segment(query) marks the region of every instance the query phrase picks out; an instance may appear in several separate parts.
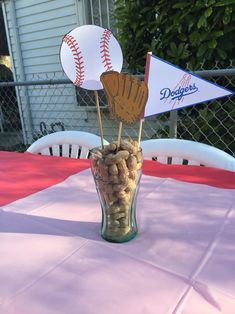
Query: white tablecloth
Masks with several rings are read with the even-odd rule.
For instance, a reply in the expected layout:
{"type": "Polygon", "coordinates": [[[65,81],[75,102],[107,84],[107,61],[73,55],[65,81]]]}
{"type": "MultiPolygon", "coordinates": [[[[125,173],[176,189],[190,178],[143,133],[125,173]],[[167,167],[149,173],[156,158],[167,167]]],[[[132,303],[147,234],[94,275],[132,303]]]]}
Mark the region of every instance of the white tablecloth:
{"type": "Polygon", "coordinates": [[[92,314],[96,313],[159,314],[167,313],[198,314],[235,313],[235,190],[179,181],[174,179],[143,175],[137,205],[137,219],[139,231],[137,237],[127,243],[117,244],[106,242],[99,235],[101,211],[90,168],[69,177],[62,182],[1,207],[0,216],[0,314],[92,314]]]}

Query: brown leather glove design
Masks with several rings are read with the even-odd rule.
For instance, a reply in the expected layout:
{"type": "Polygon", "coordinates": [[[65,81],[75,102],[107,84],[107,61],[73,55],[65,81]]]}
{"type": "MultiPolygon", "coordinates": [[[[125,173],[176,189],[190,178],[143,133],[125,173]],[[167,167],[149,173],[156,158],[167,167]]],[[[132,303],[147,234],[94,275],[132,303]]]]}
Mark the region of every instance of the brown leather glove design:
{"type": "Polygon", "coordinates": [[[137,120],[141,118],[141,114],[143,113],[145,105],[147,101],[148,95],[148,88],[145,82],[133,77],[128,74],[120,74],[114,71],[109,71],[102,74],[100,78],[104,88],[107,99],[112,115],[122,122],[133,125],[137,120]]]}

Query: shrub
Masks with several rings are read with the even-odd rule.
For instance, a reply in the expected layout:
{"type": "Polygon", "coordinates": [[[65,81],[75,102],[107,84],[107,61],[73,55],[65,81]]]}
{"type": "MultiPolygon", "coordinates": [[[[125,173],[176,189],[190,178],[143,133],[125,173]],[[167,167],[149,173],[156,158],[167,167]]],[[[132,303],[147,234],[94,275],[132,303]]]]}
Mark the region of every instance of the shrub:
{"type": "MultiPolygon", "coordinates": [[[[217,67],[219,62],[220,69],[230,66],[234,57],[235,49],[234,35],[235,31],[235,0],[191,0],[177,0],[173,1],[163,0],[156,1],[140,0],[135,1],[129,0],[116,0],[115,13],[117,22],[118,38],[122,48],[128,71],[132,73],[144,73],[147,52],[151,51],[157,56],[181,67],[192,71],[202,69],[212,69],[217,67]]],[[[220,101],[198,106],[193,110],[189,108],[179,110],[178,137],[193,139],[214,145],[228,151],[230,155],[235,149],[233,140],[235,131],[233,126],[235,117],[234,103],[226,98],[220,101]]],[[[233,90],[235,84],[234,79],[221,78],[218,83],[233,90]]],[[[167,114],[162,114],[160,117],[165,119],[167,114]]],[[[161,132],[155,135],[159,136],[161,132]]]]}

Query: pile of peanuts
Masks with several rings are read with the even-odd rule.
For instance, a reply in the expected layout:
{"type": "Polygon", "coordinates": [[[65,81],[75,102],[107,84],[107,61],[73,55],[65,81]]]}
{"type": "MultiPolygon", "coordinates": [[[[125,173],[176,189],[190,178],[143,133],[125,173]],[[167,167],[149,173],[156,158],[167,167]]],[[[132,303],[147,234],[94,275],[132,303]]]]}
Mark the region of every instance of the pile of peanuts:
{"type": "Polygon", "coordinates": [[[138,146],[137,142],[131,139],[125,139],[127,140],[122,140],[119,147],[117,146],[117,142],[113,142],[101,149],[96,149],[93,153],[92,159],[93,161],[92,167],[99,194],[102,202],[103,210],[103,215],[106,215],[105,220],[106,220],[105,233],[108,237],[121,237],[127,235],[131,230],[130,220],[132,200],[134,196],[137,183],[138,183],[140,172],[142,165],[142,153],[138,146]]]}

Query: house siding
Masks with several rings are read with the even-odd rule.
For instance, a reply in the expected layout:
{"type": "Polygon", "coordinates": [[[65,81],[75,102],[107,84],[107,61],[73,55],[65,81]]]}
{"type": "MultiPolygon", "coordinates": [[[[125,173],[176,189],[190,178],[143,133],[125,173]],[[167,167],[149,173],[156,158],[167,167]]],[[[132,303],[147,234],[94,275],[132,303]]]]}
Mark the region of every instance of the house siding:
{"type": "MultiPolygon", "coordinates": [[[[87,23],[84,5],[88,5],[87,1],[71,0],[5,0],[6,24],[7,24],[14,68],[15,79],[18,81],[31,81],[52,79],[62,79],[66,78],[61,66],[59,56],[60,47],[63,36],[75,27],[87,23]]],[[[33,135],[38,133],[40,129],[40,124],[42,121],[49,125],[56,122],[62,122],[67,130],[72,129],[81,130],[94,133],[99,134],[97,119],[97,114],[95,110],[82,105],[87,101],[82,100],[82,96],[77,99],[75,87],[71,84],[63,85],[41,85],[22,87],[17,88],[19,108],[22,113],[22,125],[26,143],[31,143],[33,139],[33,135]]],[[[104,137],[108,140],[115,139],[117,135],[118,125],[112,119],[111,121],[108,112],[103,110],[102,115],[104,137]]],[[[122,134],[136,137],[138,133],[138,125],[134,128],[125,126],[122,134]]],[[[94,93],[89,92],[88,102],[95,104],[94,93]]]]}
{"type": "MultiPolygon", "coordinates": [[[[13,61],[16,80],[21,81],[25,81],[66,78],[61,67],[59,56],[60,47],[63,36],[72,29],[79,25],[79,20],[75,0],[56,0],[44,1],[20,0],[14,1],[13,6],[11,0],[6,2],[6,14],[13,61]],[[17,33],[14,28],[15,23],[17,27],[17,33]],[[18,38],[18,48],[17,46],[16,35],[18,38]],[[16,49],[20,50],[20,56],[16,49]]],[[[40,85],[36,86],[19,87],[18,92],[20,105],[23,115],[23,126],[26,134],[27,142],[31,142],[33,134],[39,130],[40,122],[44,121],[48,124],[59,121],[68,121],[69,117],[74,114],[79,117],[79,108],[77,104],[75,89],[73,85],[44,86],[40,85]]],[[[65,128],[77,128],[69,123],[65,128]]]]}

